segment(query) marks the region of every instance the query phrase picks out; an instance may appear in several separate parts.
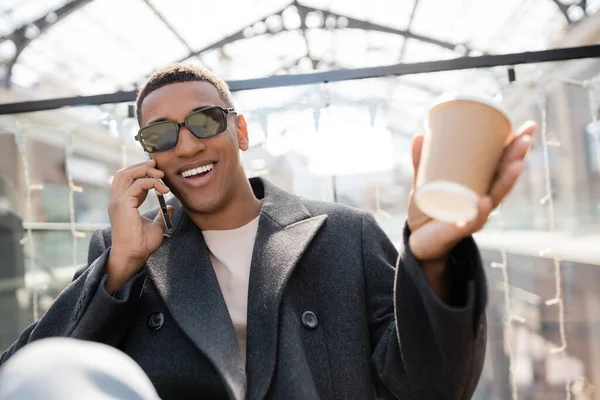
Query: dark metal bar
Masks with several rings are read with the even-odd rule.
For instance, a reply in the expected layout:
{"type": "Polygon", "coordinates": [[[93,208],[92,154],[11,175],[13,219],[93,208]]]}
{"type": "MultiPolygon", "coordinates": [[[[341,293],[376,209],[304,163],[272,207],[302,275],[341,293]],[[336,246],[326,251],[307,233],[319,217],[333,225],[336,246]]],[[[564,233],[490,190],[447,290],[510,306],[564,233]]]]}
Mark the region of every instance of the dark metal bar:
{"type": "Polygon", "coordinates": [[[564,4],[558,0],[551,0],[558,8],[565,18],[567,22],[567,23],[571,24],[572,22],[568,14],[568,6],[565,4],[564,4]]]}
{"type": "Polygon", "coordinates": [[[33,21],[23,24],[21,27],[10,33],[0,37],[0,43],[8,39],[17,40],[22,37],[23,37],[27,27],[31,24],[35,25],[40,31],[39,37],[49,29],[72,13],[93,0],[73,0],[66,3],[60,7],[52,11],[47,12],[46,14],[33,21]],[[48,15],[53,13],[56,15],[56,19],[50,22],[47,18],[48,15]]]}
{"type": "Polygon", "coordinates": [[[572,4],[570,3],[566,4],[560,0],[551,0],[558,8],[563,15],[569,25],[577,23],[580,20],[574,20],[570,17],[569,12],[569,8],[576,6],[580,7],[584,12],[584,19],[586,15],[585,13],[587,6],[587,0],[580,0],[572,4]]]}
{"type": "Polygon", "coordinates": [[[135,90],[134,91],[118,92],[107,94],[61,98],[25,102],[8,104],[0,104],[0,115],[15,114],[20,113],[40,111],[56,109],[67,107],[88,106],[115,103],[130,102],[135,100],[136,94],[135,90]]]}
{"type": "MultiPolygon", "coordinates": [[[[268,17],[260,18],[238,30],[238,31],[228,36],[210,44],[198,50],[189,52],[186,56],[178,60],[177,62],[180,63],[190,58],[200,56],[201,54],[211,50],[224,47],[227,44],[240,40],[247,38],[244,34],[245,29],[251,27],[257,23],[265,21],[268,17]]],[[[271,15],[281,15],[288,6],[277,12],[272,13],[271,15]]]]}
{"type": "Polygon", "coordinates": [[[438,39],[414,33],[407,29],[405,30],[389,27],[363,20],[358,19],[345,15],[321,9],[303,5],[296,3],[296,5],[303,21],[305,20],[304,16],[310,12],[319,12],[323,13],[326,19],[328,16],[332,16],[336,18],[346,18],[348,22],[348,28],[381,32],[400,35],[408,39],[412,39],[431,44],[450,50],[454,50],[458,44],[448,42],[438,39]]]}
{"type": "MultiPolygon", "coordinates": [[[[464,57],[446,60],[355,69],[342,69],[306,74],[275,76],[263,78],[244,80],[228,81],[231,91],[237,91],[292,86],[361,79],[456,70],[483,68],[547,62],[551,62],[600,57],[600,44],[580,47],[567,48],[499,55],[486,55],[478,57],[464,57]]],[[[6,104],[0,104],[0,115],[56,109],[67,106],[97,105],[109,103],[130,102],[136,99],[136,91],[129,91],[102,95],[74,97],[6,104]]]]}
{"type": "Polygon", "coordinates": [[[184,46],[185,46],[189,53],[193,53],[193,50],[187,42],[179,33],[174,27],[166,18],[163,14],[159,12],[157,8],[148,0],[143,0],[147,6],[163,23],[184,46]]]}
{"type": "Polygon", "coordinates": [[[6,75],[3,84],[6,88],[10,87],[12,75],[12,70],[17,61],[19,56],[28,45],[34,40],[38,38],[53,26],[63,20],[68,16],[93,0],[73,0],[35,20],[21,26],[21,27],[10,33],[0,37],[0,43],[6,40],[11,40],[15,43],[17,50],[13,58],[9,61],[6,75]],[[25,34],[29,25],[35,25],[39,30],[39,34],[36,38],[32,39],[27,38],[25,34]],[[52,21],[47,18],[51,14],[55,14],[56,18],[52,21]]]}
{"type": "Polygon", "coordinates": [[[511,83],[515,81],[516,81],[516,73],[514,68],[510,67],[508,70],[508,81],[511,83]]]}
{"type": "MultiPolygon", "coordinates": [[[[420,0],[414,0],[414,3],[412,8],[410,17],[406,28],[407,32],[411,31],[412,26],[420,0]]],[[[401,61],[403,60],[406,48],[406,43],[408,38],[405,37],[405,38],[400,49],[398,60],[401,61]]]]}
{"type": "Polygon", "coordinates": [[[446,60],[405,64],[398,64],[387,66],[353,69],[344,69],[297,75],[286,75],[228,82],[232,91],[250,90],[254,89],[312,84],[324,82],[330,82],[391,76],[469,69],[526,64],[600,57],[600,45],[591,45],[579,47],[499,55],[486,55],[478,57],[464,57],[446,60]]]}
{"type": "MultiPolygon", "coordinates": [[[[270,16],[279,15],[280,17],[290,5],[294,5],[298,10],[301,21],[301,29],[304,35],[307,28],[305,22],[306,15],[310,12],[319,12],[323,13],[325,17],[330,16],[337,18],[343,17],[347,19],[348,23],[347,28],[376,31],[398,35],[400,35],[408,39],[412,39],[439,46],[446,49],[454,50],[458,44],[451,43],[430,37],[413,33],[408,30],[401,30],[358,19],[322,9],[303,5],[296,1],[278,11],[272,13],[270,16]]],[[[252,23],[247,25],[238,31],[222,39],[196,51],[191,52],[186,56],[177,62],[182,62],[192,57],[197,56],[207,51],[222,47],[229,43],[247,38],[242,34],[247,27],[251,27],[258,22],[264,22],[269,16],[258,19],[252,23]]]]}

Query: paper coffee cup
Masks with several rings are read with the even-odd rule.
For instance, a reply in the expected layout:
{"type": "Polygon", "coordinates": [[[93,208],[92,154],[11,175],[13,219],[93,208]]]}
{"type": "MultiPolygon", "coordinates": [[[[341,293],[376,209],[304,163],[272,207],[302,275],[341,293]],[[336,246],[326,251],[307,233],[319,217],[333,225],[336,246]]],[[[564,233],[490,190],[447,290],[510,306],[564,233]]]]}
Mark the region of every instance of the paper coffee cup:
{"type": "Polygon", "coordinates": [[[506,143],[512,132],[512,126],[509,116],[495,100],[484,96],[456,93],[447,93],[437,99],[427,113],[425,128],[425,134],[416,184],[415,201],[418,208],[432,218],[443,221],[457,223],[465,223],[474,219],[477,215],[477,206],[479,198],[487,193],[506,143]]]}

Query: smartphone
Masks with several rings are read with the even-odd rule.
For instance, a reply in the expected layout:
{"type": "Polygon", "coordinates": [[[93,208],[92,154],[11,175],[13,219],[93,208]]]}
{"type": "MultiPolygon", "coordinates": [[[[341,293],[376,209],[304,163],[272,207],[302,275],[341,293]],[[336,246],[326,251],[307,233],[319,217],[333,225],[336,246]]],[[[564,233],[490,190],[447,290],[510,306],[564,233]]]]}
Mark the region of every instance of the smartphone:
{"type": "MultiPolygon", "coordinates": [[[[154,191],[157,196],[160,207],[160,211],[162,214],[167,229],[171,229],[172,227],[172,222],[169,215],[167,211],[167,207],[164,195],[155,190],[154,191]]],[[[145,151],[146,158],[149,162],[151,160],[150,155],[146,152],[145,151]]]]}

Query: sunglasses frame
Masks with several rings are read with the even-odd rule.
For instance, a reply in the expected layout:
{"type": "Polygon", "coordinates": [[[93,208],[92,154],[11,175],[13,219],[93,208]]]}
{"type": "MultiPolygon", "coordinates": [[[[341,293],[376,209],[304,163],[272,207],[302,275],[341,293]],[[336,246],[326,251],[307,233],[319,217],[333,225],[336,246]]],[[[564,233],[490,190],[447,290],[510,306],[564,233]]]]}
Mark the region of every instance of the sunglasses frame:
{"type": "Polygon", "coordinates": [[[207,139],[218,135],[226,130],[228,125],[227,122],[227,116],[230,114],[238,115],[234,107],[224,108],[220,106],[207,106],[194,111],[185,117],[184,121],[180,123],[170,120],[163,120],[145,126],[139,129],[137,135],[133,138],[140,143],[146,152],[151,153],[155,153],[169,150],[175,147],[178,142],[180,129],[185,126],[197,139],[207,139]],[[170,123],[175,125],[177,130],[177,135],[173,146],[164,149],[151,151],[152,150],[147,149],[142,138],[142,132],[147,128],[164,123],[170,123]],[[220,131],[208,137],[198,137],[193,131],[188,124],[188,119],[197,114],[208,110],[212,110],[217,109],[223,113],[224,119],[224,128],[220,131]]]}

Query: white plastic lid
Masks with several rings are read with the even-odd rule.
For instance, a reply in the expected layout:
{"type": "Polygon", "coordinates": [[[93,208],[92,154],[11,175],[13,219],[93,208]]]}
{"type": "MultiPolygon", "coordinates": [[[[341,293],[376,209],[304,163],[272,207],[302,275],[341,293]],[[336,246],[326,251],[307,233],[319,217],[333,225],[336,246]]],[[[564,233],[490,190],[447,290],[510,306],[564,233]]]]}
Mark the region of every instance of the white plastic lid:
{"type": "Polygon", "coordinates": [[[460,184],[449,181],[433,181],[423,185],[415,192],[415,202],[418,208],[424,213],[434,219],[452,223],[466,223],[476,218],[477,214],[477,208],[479,197],[474,191],[460,184]]]}
{"type": "Polygon", "coordinates": [[[461,100],[470,101],[479,103],[484,104],[495,109],[502,114],[509,123],[512,131],[512,122],[510,117],[508,113],[500,103],[491,97],[479,94],[466,93],[458,92],[448,92],[441,95],[437,98],[429,109],[430,110],[439,105],[448,102],[452,101],[461,100]]]}

